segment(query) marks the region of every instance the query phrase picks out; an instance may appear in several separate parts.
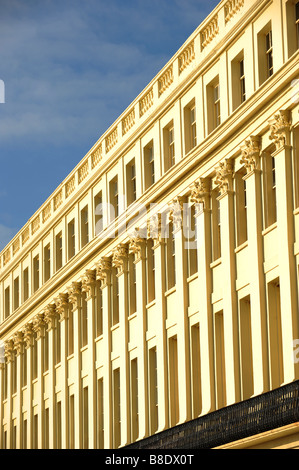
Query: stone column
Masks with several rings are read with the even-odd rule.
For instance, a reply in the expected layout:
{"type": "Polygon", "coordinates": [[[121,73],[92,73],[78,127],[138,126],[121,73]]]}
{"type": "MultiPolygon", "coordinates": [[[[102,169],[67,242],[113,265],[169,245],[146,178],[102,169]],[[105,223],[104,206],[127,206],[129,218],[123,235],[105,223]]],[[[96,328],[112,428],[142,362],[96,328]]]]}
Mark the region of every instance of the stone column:
{"type": "Polygon", "coordinates": [[[45,444],[44,439],[44,381],[43,374],[44,352],[44,340],[46,324],[44,320],[43,314],[38,314],[33,320],[33,329],[36,334],[37,347],[38,363],[37,377],[38,379],[38,428],[38,449],[43,449],[45,444]]]}
{"type": "Polygon", "coordinates": [[[88,422],[89,430],[88,434],[89,438],[89,449],[96,449],[96,437],[97,436],[96,429],[97,421],[95,412],[96,408],[96,375],[95,362],[96,358],[95,353],[95,310],[96,280],[96,270],[87,270],[83,278],[82,285],[82,291],[86,292],[86,293],[88,328],[88,354],[89,358],[88,385],[88,401],[89,411],[88,422]]]}
{"type": "Polygon", "coordinates": [[[210,180],[201,178],[191,186],[191,201],[194,202],[196,207],[195,214],[197,230],[197,254],[198,270],[199,290],[198,294],[200,318],[200,359],[201,381],[201,395],[202,403],[201,416],[215,410],[215,389],[214,366],[213,327],[213,316],[211,300],[212,290],[212,274],[210,266],[211,260],[211,242],[212,238],[211,227],[210,186],[210,180]]]}
{"type": "Polygon", "coordinates": [[[81,314],[81,282],[73,282],[68,291],[69,295],[69,301],[73,306],[73,312],[74,344],[74,362],[75,366],[74,383],[75,387],[74,400],[74,427],[75,435],[74,439],[75,443],[74,445],[75,449],[81,449],[83,446],[83,437],[82,426],[83,422],[82,409],[82,395],[81,372],[81,353],[80,348],[81,326],[80,316],[81,314]]]}
{"type": "Polygon", "coordinates": [[[7,449],[12,449],[12,418],[11,420],[12,414],[12,374],[13,362],[15,359],[14,344],[12,339],[5,342],[5,355],[7,363],[7,414],[8,418],[7,429],[7,449]]]}
{"type": "Polygon", "coordinates": [[[283,354],[284,383],[288,383],[299,378],[299,363],[293,360],[293,349],[294,341],[299,339],[298,297],[296,282],[296,265],[294,253],[295,233],[294,229],[293,200],[292,159],[292,148],[290,145],[290,115],[288,111],[280,111],[270,123],[270,139],[274,142],[276,149],[273,155],[275,159],[276,178],[277,222],[277,226],[279,245],[278,253],[279,259],[281,310],[283,354]]]}
{"type": "Polygon", "coordinates": [[[101,282],[103,309],[103,356],[104,354],[103,363],[103,378],[104,408],[104,448],[109,450],[112,446],[112,432],[113,428],[112,421],[113,399],[112,394],[112,382],[111,359],[111,281],[111,259],[103,256],[97,264],[97,277],[101,282]]]}
{"type": "Polygon", "coordinates": [[[55,339],[54,330],[56,327],[57,316],[55,304],[49,304],[44,311],[44,320],[47,325],[47,328],[49,336],[49,449],[53,449],[56,448],[56,404],[55,381],[56,376],[55,365],[55,339]]]}
{"type": "Polygon", "coordinates": [[[32,382],[32,349],[34,342],[34,333],[32,323],[28,323],[22,330],[24,336],[25,346],[27,357],[27,449],[32,449],[33,441],[33,416],[32,401],[33,397],[32,382]]]}
{"type": "Polygon", "coordinates": [[[112,263],[117,269],[117,276],[119,280],[119,323],[121,343],[120,350],[120,378],[121,400],[121,446],[124,446],[130,442],[130,430],[131,426],[130,411],[130,375],[128,355],[128,274],[128,246],[124,244],[120,244],[113,252],[112,263]]]}
{"type": "Polygon", "coordinates": [[[218,198],[220,202],[221,236],[221,254],[223,274],[223,309],[224,337],[226,380],[226,404],[229,405],[240,401],[240,382],[239,359],[238,322],[238,314],[236,288],[235,282],[236,278],[235,253],[234,252],[235,245],[234,234],[234,202],[233,179],[233,166],[231,161],[225,159],[216,169],[216,184],[218,184],[220,194],[218,198]]]}
{"type": "Polygon", "coordinates": [[[169,406],[168,391],[167,347],[166,326],[166,313],[165,290],[165,242],[162,236],[161,214],[158,213],[151,218],[148,225],[148,237],[154,239],[155,267],[156,304],[159,321],[156,327],[157,335],[157,355],[158,389],[158,422],[159,424],[157,432],[167,429],[169,425],[169,415],[168,410],[169,406]]]}
{"type": "Polygon", "coordinates": [[[258,395],[269,390],[269,371],[267,349],[267,320],[266,307],[265,284],[263,265],[263,248],[262,229],[263,225],[262,218],[262,199],[261,180],[260,157],[260,137],[251,136],[244,144],[241,148],[242,156],[241,161],[244,165],[246,169],[246,174],[243,178],[246,182],[247,208],[248,257],[248,271],[250,286],[251,324],[252,343],[253,377],[254,395],[258,395]]]}
{"type": "Polygon", "coordinates": [[[61,437],[62,435],[62,449],[66,449],[68,446],[69,423],[68,416],[68,384],[67,377],[68,379],[67,364],[67,323],[69,306],[67,293],[60,293],[55,300],[57,314],[59,315],[58,320],[61,324],[61,366],[62,388],[61,410],[62,422],[61,437]]]}
{"type": "MultiPolygon", "coordinates": [[[[179,406],[179,423],[182,423],[192,418],[191,409],[190,365],[189,324],[188,311],[187,272],[187,262],[185,248],[185,242],[183,226],[183,199],[178,197],[170,203],[170,211],[169,218],[173,225],[173,229],[175,248],[175,263],[176,283],[177,309],[178,313],[177,318],[178,374],[179,406]]],[[[172,234],[167,235],[172,237],[172,234]]]]}
{"type": "Polygon", "coordinates": [[[22,446],[22,370],[23,366],[24,344],[23,332],[17,332],[13,337],[15,352],[16,350],[16,359],[15,357],[17,368],[17,409],[16,413],[17,417],[17,431],[16,448],[21,450],[22,446]]]}
{"type": "Polygon", "coordinates": [[[138,348],[138,402],[139,424],[139,434],[138,439],[143,439],[149,434],[149,416],[148,411],[149,407],[148,386],[147,346],[146,341],[146,252],[146,234],[143,233],[137,228],[134,233],[130,238],[129,251],[134,254],[134,262],[136,266],[136,305],[139,336],[137,340],[138,348]]]}

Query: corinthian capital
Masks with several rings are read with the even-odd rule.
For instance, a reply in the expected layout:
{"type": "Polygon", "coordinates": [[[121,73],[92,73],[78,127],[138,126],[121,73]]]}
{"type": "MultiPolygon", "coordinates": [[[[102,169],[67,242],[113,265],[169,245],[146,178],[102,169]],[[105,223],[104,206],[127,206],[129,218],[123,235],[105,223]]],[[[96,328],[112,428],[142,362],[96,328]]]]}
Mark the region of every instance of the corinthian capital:
{"type": "Polygon", "coordinates": [[[207,178],[199,178],[198,180],[193,183],[190,187],[191,191],[191,202],[193,202],[196,204],[204,204],[204,208],[208,206],[208,199],[210,196],[210,180],[207,178]]]}
{"type": "Polygon", "coordinates": [[[7,360],[7,362],[12,362],[14,359],[15,354],[14,351],[14,342],[12,339],[7,341],[4,344],[5,352],[5,356],[7,360]]]}
{"type": "Polygon", "coordinates": [[[162,243],[162,214],[158,213],[151,217],[151,218],[148,222],[148,238],[152,238],[154,241],[154,248],[160,244],[162,243]]]}
{"type": "Polygon", "coordinates": [[[128,246],[125,244],[119,244],[113,251],[112,257],[112,261],[114,266],[117,267],[118,273],[119,275],[125,272],[127,268],[128,252],[128,246]]]}
{"type": "Polygon", "coordinates": [[[55,325],[57,317],[56,306],[55,304],[50,304],[45,308],[44,313],[44,320],[45,322],[48,326],[48,330],[54,329],[56,325],[55,325]]]}
{"type": "Polygon", "coordinates": [[[23,333],[20,331],[16,333],[15,333],[13,337],[14,347],[16,351],[17,356],[23,353],[25,344],[24,337],[23,333]]]}
{"type": "Polygon", "coordinates": [[[170,211],[169,215],[169,219],[172,223],[174,232],[175,232],[181,229],[183,221],[183,198],[182,198],[178,196],[174,200],[169,203],[170,211]]]}
{"type": "Polygon", "coordinates": [[[270,121],[270,140],[273,140],[277,150],[290,143],[290,130],[291,126],[290,115],[289,111],[280,110],[279,113],[274,116],[273,120],[270,121]]]}
{"type": "Polygon", "coordinates": [[[96,276],[101,282],[101,287],[102,289],[107,286],[110,282],[110,278],[112,265],[111,260],[109,257],[102,257],[98,263],[96,265],[96,276]]]}
{"type": "Polygon", "coordinates": [[[72,282],[71,286],[68,289],[68,296],[69,302],[73,305],[73,309],[75,310],[79,307],[80,303],[81,293],[81,282],[72,282]]]}
{"type": "Polygon", "coordinates": [[[135,228],[134,232],[133,233],[130,237],[129,246],[129,251],[130,253],[134,253],[135,257],[135,261],[139,261],[142,258],[145,245],[146,237],[146,231],[138,228],[135,228]]]}
{"type": "Polygon", "coordinates": [[[86,270],[83,277],[82,282],[82,291],[87,293],[87,296],[91,296],[93,293],[94,288],[96,284],[96,271],[94,270],[86,270]]]}
{"type": "Polygon", "coordinates": [[[68,294],[66,293],[59,293],[58,297],[55,298],[56,310],[57,314],[60,316],[60,320],[63,320],[67,318],[68,316],[68,307],[69,309],[68,294]]]}
{"type": "Polygon", "coordinates": [[[22,331],[25,344],[25,348],[27,349],[33,346],[34,342],[34,332],[32,323],[28,323],[23,327],[22,331]]]}
{"type": "Polygon", "coordinates": [[[32,324],[34,332],[37,334],[36,340],[37,338],[37,340],[44,336],[45,331],[46,323],[44,319],[44,315],[43,314],[39,314],[34,317],[32,324]]]}
{"type": "Polygon", "coordinates": [[[250,136],[250,138],[244,142],[244,144],[241,148],[241,158],[240,162],[245,166],[247,174],[254,170],[259,169],[260,159],[260,136],[250,136]]]}
{"type": "Polygon", "coordinates": [[[226,159],[225,161],[219,163],[218,167],[216,169],[216,177],[215,181],[219,188],[221,195],[225,194],[227,191],[232,189],[233,166],[233,165],[230,160],[226,159]]]}

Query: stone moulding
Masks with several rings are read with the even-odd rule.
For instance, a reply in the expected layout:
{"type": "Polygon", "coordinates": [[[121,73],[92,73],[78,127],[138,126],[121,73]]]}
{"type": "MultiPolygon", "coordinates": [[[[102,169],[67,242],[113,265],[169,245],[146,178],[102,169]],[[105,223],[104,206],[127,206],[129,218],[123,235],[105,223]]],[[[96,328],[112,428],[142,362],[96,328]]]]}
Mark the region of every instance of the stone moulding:
{"type": "Polygon", "coordinates": [[[218,15],[216,15],[201,32],[201,48],[204,49],[215,37],[219,32],[218,17],[218,15]]]}
{"type": "Polygon", "coordinates": [[[173,65],[171,65],[159,79],[159,96],[161,96],[165,91],[172,83],[174,78],[173,73],[173,65]]]}
{"type": "Polygon", "coordinates": [[[195,52],[194,45],[194,41],[192,41],[183,51],[179,56],[178,61],[179,59],[179,71],[180,73],[184,71],[187,66],[195,59],[195,52]]]}
{"type": "Polygon", "coordinates": [[[146,112],[153,104],[153,88],[151,88],[144,96],[139,102],[139,109],[140,117],[142,117],[146,112]]]}
{"type": "Polygon", "coordinates": [[[232,17],[244,6],[244,0],[228,0],[224,6],[225,18],[225,24],[229,22],[232,17]]]}

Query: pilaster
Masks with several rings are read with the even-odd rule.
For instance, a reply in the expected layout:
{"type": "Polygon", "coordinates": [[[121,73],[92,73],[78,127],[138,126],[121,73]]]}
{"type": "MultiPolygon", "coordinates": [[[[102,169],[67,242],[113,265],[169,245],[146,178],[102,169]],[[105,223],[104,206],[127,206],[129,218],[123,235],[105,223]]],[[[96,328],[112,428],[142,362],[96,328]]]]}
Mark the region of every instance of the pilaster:
{"type": "Polygon", "coordinates": [[[234,235],[234,203],[233,180],[233,163],[228,159],[219,163],[219,165],[216,169],[216,179],[215,181],[219,188],[220,194],[218,198],[220,205],[221,233],[221,254],[223,274],[223,311],[224,333],[225,364],[226,380],[226,404],[229,405],[240,401],[240,384],[239,363],[238,318],[237,300],[235,286],[236,272],[234,246],[235,248],[234,235]]]}
{"type": "Polygon", "coordinates": [[[138,439],[143,439],[148,435],[149,431],[148,409],[149,405],[148,388],[148,376],[147,355],[146,332],[146,248],[146,235],[137,229],[130,238],[129,249],[130,253],[134,253],[134,262],[136,266],[136,290],[137,318],[139,335],[137,339],[138,349],[138,400],[139,422],[139,434],[138,439]]]}
{"type": "Polygon", "coordinates": [[[166,313],[165,290],[165,265],[164,261],[165,257],[165,242],[162,236],[162,227],[161,214],[157,213],[149,220],[148,227],[148,238],[152,238],[154,242],[155,266],[156,305],[159,321],[157,325],[157,366],[158,398],[158,432],[168,428],[169,424],[168,404],[169,406],[168,392],[167,345],[166,330],[166,313]]]}
{"type": "Polygon", "coordinates": [[[61,446],[62,444],[62,449],[66,449],[68,445],[69,424],[68,403],[68,384],[67,377],[68,379],[67,366],[67,337],[68,333],[67,328],[67,324],[69,308],[68,295],[67,293],[60,293],[56,299],[55,297],[56,311],[58,315],[58,320],[61,325],[61,367],[62,389],[61,411],[62,419],[62,426],[61,433],[62,439],[61,446]]]}
{"type": "Polygon", "coordinates": [[[187,262],[185,248],[185,242],[183,224],[184,224],[183,209],[184,200],[180,197],[176,197],[170,204],[170,211],[169,218],[173,225],[173,229],[175,249],[176,292],[178,305],[177,326],[178,363],[178,377],[179,399],[179,424],[191,419],[191,402],[190,373],[189,330],[188,307],[188,296],[186,278],[187,280],[187,262]]]}
{"type": "Polygon", "coordinates": [[[107,257],[102,257],[96,265],[96,271],[97,279],[101,281],[103,309],[103,369],[103,382],[104,404],[104,449],[111,449],[113,440],[112,437],[112,411],[113,407],[112,386],[111,354],[111,267],[112,269],[111,259],[107,257]]]}
{"type": "Polygon", "coordinates": [[[81,303],[82,299],[81,292],[81,282],[73,282],[68,290],[70,304],[72,304],[73,311],[74,343],[74,363],[75,365],[74,382],[74,449],[81,449],[83,444],[82,433],[82,424],[83,420],[82,413],[82,395],[81,372],[81,353],[80,348],[81,326],[80,316],[81,312],[81,303]]]}
{"type": "Polygon", "coordinates": [[[22,330],[24,336],[25,346],[27,357],[27,449],[32,449],[33,439],[32,427],[33,423],[33,416],[32,401],[33,397],[32,382],[32,350],[34,342],[34,333],[32,323],[27,323],[22,330]]]}
{"type": "Polygon", "coordinates": [[[24,346],[24,338],[22,332],[17,332],[13,337],[15,352],[16,350],[16,356],[15,361],[16,359],[17,375],[17,410],[16,408],[17,431],[16,448],[21,450],[22,446],[22,370],[23,366],[24,346]]]}
{"type": "MultiPolygon", "coordinates": [[[[96,410],[96,381],[95,358],[95,345],[94,341],[95,337],[95,305],[96,283],[96,270],[86,270],[82,282],[82,291],[86,292],[88,327],[88,355],[89,359],[88,382],[88,397],[89,409],[96,410]]],[[[88,431],[89,441],[89,449],[96,449],[96,426],[97,422],[95,413],[89,413],[88,419],[89,433],[88,431]]]]}
{"type": "Polygon", "coordinates": [[[242,178],[246,181],[247,211],[248,257],[248,271],[250,286],[251,321],[253,372],[253,378],[254,396],[269,391],[269,373],[267,347],[267,322],[265,288],[265,282],[263,266],[263,247],[262,230],[263,226],[262,217],[262,203],[260,151],[260,138],[257,136],[251,136],[244,144],[241,148],[242,155],[241,160],[246,169],[246,175],[242,178]]]}
{"type": "Polygon", "coordinates": [[[38,400],[37,398],[38,406],[38,449],[43,449],[45,444],[44,439],[44,380],[43,375],[44,353],[44,338],[46,325],[43,314],[38,314],[33,320],[33,329],[36,334],[37,347],[38,363],[37,377],[38,379],[38,400]]]}
{"type": "Polygon", "coordinates": [[[12,418],[11,420],[12,414],[12,371],[13,363],[15,360],[14,344],[12,339],[5,342],[5,354],[7,366],[7,414],[8,418],[7,433],[7,449],[12,449],[12,418]]]}
{"type": "Polygon", "coordinates": [[[44,320],[47,325],[47,329],[49,337],[49,449],[56,449],[56,404],[55,381],[55,337],[54,330],[56,327],[56,323],[57,317],[56,308],[55,304],[49,304],[45,309],[43,313],[44,315],[44,320]]]}
{"type": "Polygon", "coordinates": [[[278,252],[279,262],[281,309],[283,355],[284,383],[288,383],[299,378],[299,363],[293,360],[293,345],[295,340],[298,340],[299,336],[298,302],[296,280],[296,266],[294,252],[295,234],[294,229],[293,206],[292,163],[292,149],[290,145],[290,132],[291,124],[289,111],[279,111],[270,123],[270,139],[274,142],[276,149],[273,155],[275,159],[276,179],[277,221],[278,239],[280,244],[278,252]]]}
{"type": "Polygon", "coordinates": [[[130,410],[130,374],[128,352],[128,293],[129,289],[128,282],[128,246],[125,244],[119,244],[113,252],[112,259],[112,263],[117,269],[117,276],[119,280],[119,323],[121,343],[120,350],[120,377],[121,399],[121,446],[124,446],[130,442],[130,431],[131,427],[130,410]]]}
{"type": "Polygon", "coordinates": [[[213,337],[213,322],[211,298],[212,292],[212,275],[210,266],[211,260],[211,241],[212,237],[211,230],[210,188],[210,180],[201,178],[191,186],[191,201],[195,203],[196,207],[195,215],[197,228],[197,253],[199,280],[199,287],[198,298],[200,317],[200,355],[201,387],[202,385],[201,398],[202,404],[201,415],[211,412],[215,409],[215,390],[214,367],[214,351],[212,339],[213,337]]]}

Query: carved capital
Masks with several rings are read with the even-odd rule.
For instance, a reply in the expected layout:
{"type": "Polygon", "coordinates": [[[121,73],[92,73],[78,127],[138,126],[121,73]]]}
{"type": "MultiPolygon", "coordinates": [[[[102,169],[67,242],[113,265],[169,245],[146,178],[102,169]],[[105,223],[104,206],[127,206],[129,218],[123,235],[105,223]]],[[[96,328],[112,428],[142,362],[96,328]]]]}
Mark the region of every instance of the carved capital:
{"type": "Polygon", "coordinates": [[[129,251],[130,253],[134,253],[135,257],[135,262],[137,262],[142,259],[144,253],[146,238],[146,231],[143,229],[135,228],[135,230],[131,236],[130,235],[129,247],[129,251]]]}
{"type": "Polygon", "coordinates": [[[244,144],[241,148],[241,158],[240,162],[245,166],[247,174],[254,170],[258,169],[260,165],[260,136],[250,136],[250,138],[244,142],[244,144]]]}
{"type": "Polygon", "coordinates": [[[5,352],[5,356],[7,360],[7,362],[11,362],[13,361],[15,356],[14,347],[14,342],[12,339],[7,341],[4,344],[5,352]]]}
{"type": "Polygon", "coordinates": [[[81,290],[81,282],[72,282],[71,286],[68,289],[68,297],[69,301],[73,306],[73,310],[75,310],[80,306],[81,290]]]}
{"type": "Polygon", "coordinates": [[[208,206],[208,202],[210,195],[210,180],[207,178],[199,178],[198,180],[193,183],[190,187],[191,191],[191,202],[193,202],[198,205],[202,203],[206,209],[208,206]]]}
{"type": "Polygon", "coordinates": [[[154,248],[160,245],[164,241],[162,237],[162,216],[160,213],[156,213],[148,222],[148,238],[152,238],[154,241],[154,248]]]}
{"type": "Polygon", "coordinates": [[[290,130],[291,126],[290,115],[289,111],[280,110],[269,123],[270,125],[270,138],[274,143],[276,147],[276,150],[278,150],[286,145],[290,145],[290,130]]]}
{"type": "Polygon", "coordinates": [[[112,265],[111,258],[107,257],[102,257],[98,263],[96,265],[96,278],[101,281],[101,287],[102,289],[107,286],[110,282],[111,272],[112,265]]]}
{"type": "Polygon", "coordinates": [[[68,318],[68,307],[69,309],[68,294],[66,293],[59,293],[58,297],[55,298],[56,310],[56,311],[59,316],[60,321],[62,321],[68,318]]]}
{"type": "Polygon", "coordinates": [[[46,323],[44,317],[44,316],[42,313],[35,316],[32,322],[33,330],[36,334],[37,335],[36,338],[38,340],[43,337],[44,337],[46,327],[46,323]]]}
{"type": "Polygon", "coordinates": [[[127,269],[128,253],[128,246],[125,244],[119,244],[113,251],[112,257],[112,261],[113,265],[117,268],[118,274],[119,275],[123,274],[127,269]]]}
{"type": "Polygon", "coordinates": [[[24,352],[24,348],[25,344],[24,337],[23,333],[20,331],[16,333],[15,333],[13,337],[14,347],[16,351],[16,355],[18,356],[24,352]]]}
{"type": "Polygon", "coordinates": [[[54,328],[55,328],[56,324],[56,320],[58,316],[56,310],[56,305],[54,304],[50,304],[45,308],[44,313],[44,320],[48,327],[48,331],[49,331],[54,328]]]}
{"type": "Polygon", "coordinates": [[[173,226],[173,231],[175,232],[181,229],[183,221],[183,198],[182,198],[178,196],[172,201],[168,204],[170,208],[169,219],[172,222],[173,226]]]}
{"type": "Polygon", "coordinates": [[[87,297],[93,295],[95,286],[96,286],[96,272],[97,271],[89,269],[91,270],[86,270],[82,280],[82,291],[87,293],[87,297]]]}
{"type": "Polygon", "coordinates": [[[33,346],[34,342],[34,332],[32,323],[29,323],[25,325],[22,330],[23,335],[25,344],[25,348],[28,349],[33,346]]]}
{"type": "Polygon", "coordinates": [[[216,176],[215,183],[218,185],[221,196],[227,193],[227,191],[232,189],[233,165],[233,164],[230,160],[226,159],[225,161],[219,163],[218,167],[216,169],[216,176]]]}

